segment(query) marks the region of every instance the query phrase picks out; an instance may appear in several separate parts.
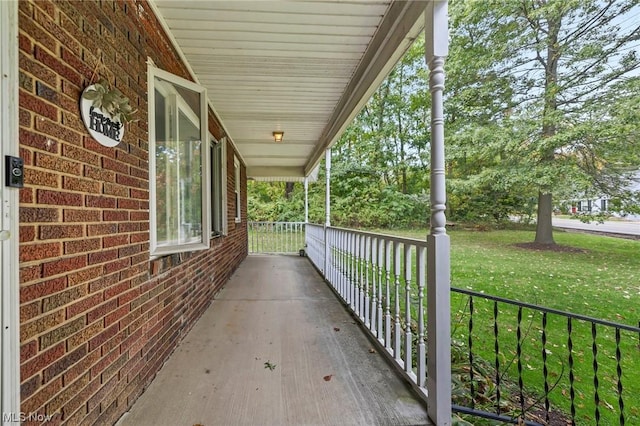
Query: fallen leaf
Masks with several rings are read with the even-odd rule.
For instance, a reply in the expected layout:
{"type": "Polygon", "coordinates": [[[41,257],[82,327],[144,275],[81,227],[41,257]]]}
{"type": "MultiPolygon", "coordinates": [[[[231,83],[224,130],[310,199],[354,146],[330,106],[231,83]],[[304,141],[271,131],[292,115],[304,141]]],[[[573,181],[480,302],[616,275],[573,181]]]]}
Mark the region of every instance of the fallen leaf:
{"type": "Polygon", "coordinates": [[[369,351],[369,353],[373,353],[372,354],[376,353],[376,350],[372,348],[370,348],[369,351]]]}
{"type": "Polygon", "coordinates": [[[340,332],[340,328],[336,327],[334,327],[334,331],[338,332],[339,330],[340,332]]]}
{"type": "Polygon", "coordinates": [[[328,381],[327,382],[331,380],[333,375],[328,375],[323,377],[324,381],[328,381]]]}

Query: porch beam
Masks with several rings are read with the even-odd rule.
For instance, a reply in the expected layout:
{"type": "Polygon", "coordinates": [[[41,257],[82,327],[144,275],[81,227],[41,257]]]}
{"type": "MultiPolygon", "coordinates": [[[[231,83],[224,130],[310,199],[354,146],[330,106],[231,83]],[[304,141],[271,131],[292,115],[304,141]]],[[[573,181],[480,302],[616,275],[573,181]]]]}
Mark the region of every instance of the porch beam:
{"type": "Polygon", "coordinates": [[[431,96],[431,182],[430,201],[431,207],[430,232],[427,238],[427,339],[427,387],[428,415],[434,424],[440,426],[451,426],[451,352],[450,295],[450,241],[445,229],[446,223],[445,212],[446,202],[443,99],[444,83],[444,64],[448,51],[447,0],[430,0],[425,15],[425,56],[429,71],[429,85],[431,96]]]}

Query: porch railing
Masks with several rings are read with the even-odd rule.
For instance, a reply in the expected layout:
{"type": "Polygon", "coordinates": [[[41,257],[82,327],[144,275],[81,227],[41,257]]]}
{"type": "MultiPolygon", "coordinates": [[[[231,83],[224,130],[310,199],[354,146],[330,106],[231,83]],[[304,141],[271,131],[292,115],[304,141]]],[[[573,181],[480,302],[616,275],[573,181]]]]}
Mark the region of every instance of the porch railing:
{"type": "Polygon", "coordinates": [[[305,222],[263,222],[248,222],[248,237],[249,253],[269,253],[290,254],[297,253],[304,248],[305,240],[305,222]]]}
{"type": "Polygon", "coordinates": [[[458,288],[452,288],[452,304],[459,304],[458,309],[453,309],[453,342],[457,349],[454,353],[463,361],[453,378],[464,387],[464,392],[458,392],[460,405],[454,406],[454,411],[515,422],[515,418],[532,419],[541,424],[578,424],[608,425],[640,424],[640,413],[637,406],[640,393],[640,384],[633,374],[640,370],[640,328],[598,319],[458,288]],[[488,413],[489,406],[477,407],[475,401],[491,401],[492,413],[488,413]],[[625,398],[631,398],[632,404],[625,404],[625,398]],[[489,371],[489,384],[486,376],[489,371]]]}
{"type": "Polygon", "coordinates": [[[381,235],[372,233],[307,224],[307,251],[310,259],[322,273],[337,293],[410,380],[416,387],[426,393],[426,319],[424,314],[426,306],[426,242],[412,239],[381,235]]]}
{"type": "MultiPolygon", "coordinates": [[[[627,374],[640,370],[640,328],[597,319],[462,289],[452,288],[452,353],[456,358],[452,371],[455,384],[453,411],[505,422],[535,425],[563,422],[570,424],[640,424],[640,414],[636,407],[625,406],[625,398],[640,394],[640,382],[632,378],[625,380],[627,374]]],[[[306,250],[310,259],[351,310],[415,386],[426,394],[426,242],[365,232],[308,224],[306,230],[306,250]]]]}

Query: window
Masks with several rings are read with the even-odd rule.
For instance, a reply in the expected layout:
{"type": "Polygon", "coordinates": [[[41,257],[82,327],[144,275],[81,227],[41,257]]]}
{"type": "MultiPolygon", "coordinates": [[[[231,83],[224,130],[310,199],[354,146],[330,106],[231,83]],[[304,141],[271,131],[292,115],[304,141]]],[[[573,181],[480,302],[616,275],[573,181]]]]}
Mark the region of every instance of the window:
{"type": "Polygon", "coordinates": [[[238,158],[234,156],[234,181],[235,203],[235,222],[237,223],[241,222],[241,204],[240,181],[240,164],[238,158]]]}
{"type": "Polygon", "coordinates": [[[211,196],[211,236],[226,235],[226,140],[216,141],[210,134],[210,154],[211,174],[210,178],[211,196]]]}
{"type": "Polygon", "coordinates": [[[209,157],[206,153],[207,121],[206,92],[203,87],[156,68],[150,65],[148,69],[149,93],[150,207],[150,229],[151,255],[157,255],[208,248],[209,244],[209,224],[205,213],[209,205],[208,177],[209,157]]]}

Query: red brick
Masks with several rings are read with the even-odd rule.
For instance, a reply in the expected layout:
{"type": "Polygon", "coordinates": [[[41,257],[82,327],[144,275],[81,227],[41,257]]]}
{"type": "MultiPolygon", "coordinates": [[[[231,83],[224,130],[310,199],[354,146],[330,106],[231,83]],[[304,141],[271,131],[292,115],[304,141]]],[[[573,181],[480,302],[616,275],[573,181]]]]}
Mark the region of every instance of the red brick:
{"type": "Polygon", "coordinates": [[[86,255],[80,255],[82,256],[77,256],[63,259],[43,264],[43,275],[46,277],[80,269],[87,266],[87,259],[86,255]]]}
{"type": "Polygon", "coordinates": [[[148,188],[148,181],[147,181],[118,173],[116,177],[116,183],[126,186],[138,188],[148,188]]]}
{"type": "MultiPolygon", "coordinates": [[[[68,337],[74,334],[80,330],[85,326],[85,317],[80,317],[70,322],[66,323],[61,326],[57,328],[52,330],[40,337],[40,341],[39,341],[41,348],[45,348],[57,343],[60,342],[64,343],[64,340],[68,337]]],[[[47,380],[46,373],[45,371],[45,380],[47,380]]]]}
{"type": "Polygon", "coordinates": [[[32,261],[59,257],[62,253],[62,248],[61,243],[57,242],[55,243],[42,243],[26,245],[20,245],[20,249],[19,260],[22,262],[28,262],[32,261]]]}
{"type": "Polygon", "coordinates": [[[42,352],[36,357],[20,366],[20,377],[25,379],[41,372],[43,369],[62,357],[66,353],[64,343],[60,343],[42,352]]]}
{"type": "Polygon", "coordinates": [[[87,236],[93,236],[108,235],[115,234],[118,230],[117,224],[113,223],[109,223],[105,224],[91,224],[87,225],[87,236]]]}
{"type": "Polygon", "coordinates": [[[85,77],[85,78],[90,79],[93,73],[93,69],[91,67],[87,66],[86,62],[82,60],[72,52],[63,46],[61,49],[61,57],[63,61],[67,64],[71,66],[85,77]]]}
{"type": "Polygon", "coordinates": [[[100,321],[96,321],[81,330],[77,333],[71,336],[66,340],[67,344],[68,350],[72,350],[80,345],[85,343],[102,331],[104,328],[104,324],[100,321]]]}
{"type": "Polygon", "coordinates": [[[117,259],[118,255],[118,251],[115,249],[110,250],[105,250],[98,252],[88,254],[88,258],[89,264],[94,264],[103,263],[117,259]]]}
{"type": "Polygon", "coordinates": [[[20,284],[31,282],[36,280],[42,278],[42,269],[40,264],[33,266],[28,266],[26,267],[21,265],[19,273],[20,284]]]}
{"type": "Polygon", "coordinates": [[[100,183],[96,181],[92,180],[68,176],[63,176],[63,181],[62,188],[66,190],[81,192],[86,193],[100,193],[100,183]]]}
{"type": "Polygon", "coordinates": [[[86,207],[94,207],[106,209],[112,209],[116,208],[116,198],[112,197],[99,196],[87,195],[86,198],[86,207]]]}
{"type": "Polygon", "coordinates": [[[41,387],[33,396],[28,399],[21,402],[20,408],[22,412],[31,413],[37,412],[40,407],[41,407],[50,399],[62,389],[62,382],[61,377],[57,379],[52,381],[46,385],[41,387]]]}
{"type": "Polygon", "coordinates": [[[87,313],[87,317],[89,324],[99,318],[103,317],[110,312],[117,308],[117,302],[114,298],[87,313]]]}
{"type": "Polygon", "coordinates": [[[106,195],[111,195],[121,197],[125,197],[129,196],[129,188],[121,185],[109,183],[104,183],[103,188],[103,193],[106,195]]]}
{"type": "Polygon", "coordinates": [[[34,241],[36,228],[35,226],[20,226],[19,231],[19,238],[21,243],[27,242],[34,241]]]}
{"type": "Polygon", "coordinates": [[[35,113],[36,115],[46,117],[57,122],[58,118],[58,111],[57,107],[47,102],[42,99],[32,95],[23,90],[19,90],[19,100],[20,106],[26,109],[35,113]]]}
{"type": "Polygon", "coordinates": [[[22,364],[37,354],[38,350],[38,345],[36,340],[32,340],[23,344],[20,349],[20,363],[22,364]]]}
{"type": "Polygon", "coordinates": [[[87,294],[87,285],[80,285],[69,288],[64,291],[56,293],[43,299],[42,304],[43,313],[52,310],[61,306],[69,304],[75,300],[80,298],[87,294]]]}
{"type": "Polygon", "coordinates": [[[105,222],[116,221],[128,221],[129,219],[129,212],[127,211],[115,210],[105,210],[103,213],[103,219],[105,222]]]}
{"type": "Polygon", "coordinates": [[[24,184],[31,186],[43,186],[53,188],[59,188],[59,176],[55,173],[48,172],[40,169],[25,168],[24,173],[24,184]]]}
{"type": "Polygon", "coordinates": [[[81,270],[68,273],[67,276],[70,287],[71,286],[81,283],[87,282],[94,279],[98,277],[102,274],[102,266],[98,266],[94,267],[88,268],[81,270]]]}
{"type": "Polygon", "coordinates": [[[103,300],[103,296],[100,292],[99,294],[95,294],[83,299],[82,299],[71,305],[66,310],[68,318],[71,318],[96,306],[100,304],[103,300]]]}
{"type": "Polygon", "coordinates": [[[19,122],[20,126],[25,127],[31,127],[31,121],[32,117],[31,112],[20,107],[19,112],[19,122]]]}
{"type": "Polygon", "coordinates": [[[107,327],[117,322],[118,322],[130,312],[130,307],[128,304],[121,307],[105,316],[104,322],[104,326],[107,327]]]}
{"type": "Polygon", "coordinates": [[[60,408],[72,398],[78,394],[85,387],[89,384],[90,380],[90,374],[86,373],[79,378],[75,381],[67,386],[65,386],[64,390],[53,398],[50,403],[47,404],[47,412],[51,413],[54,412],[59,412],[60,408]]]}
{"type": "Polygon", "coordinates": [[[99,222],[102,214],[101,210],[75,209],[63,209],[64,222],[99,222]]]}
{"type": "Polygon", "coordinates": [[[43,372],[43,382],[47,382],[65,371],[71,366],[83,358],[87,355],[87,349],[86,345],[83,345],[73,351],[49,366],[43,372]]]}
{"type": "Polygon", "coordinates": [[[81,163],[65,159],[60,157],[38,152],[35,156],[35,162],[36,166],[50,170],[52,170],[79,176],[81,173],[82,167],[81,163]]]}
{"type": "MultiPolygon", "coordinates": [[[[40,132],[58,139],[75,144],[81,144],[81,134],[73,130],[63,126],[53,121],[47,120],[42,117],[37,117],[35,121],[35,129],[40,132]]],[[[59,99],[54,102],[59,105],[59,99]]]]}
{"type": "Polygon", "coordinates": [[[99,143],[90,137],[86,137],[84,141],[84,148],[90,151],[95,152],[107,158],[115,158],[115,149],[111,147],[107,147],[99,143]]]}
{"type": "Polygon", "coordinates": [[[114,273],[112,272],[123,270],[130,267],[131,263],[130,259],[120,259],[104,265],[104,273],[107,274],[114,273]]]}
{"type": "Polygon", "coordinates": [[[38,203],[43,204],[57,205],[68,206],[82,206],[83,196],[80,194],[66,192],[37,189],[37,199],[38,203]]]}
{"type": "Polygon", "coordinates": [[[67,285],[67,277],[60,277],[23,287],[20,290],[20,303],[25,303],[35,299],[47,296],[65,289],[67,285]]]}
{"type": "MultiPolygon", "coordinates": [[[[89,349],[93,350],[103,345],[107,341],[118,333],[119,329],[118,324],[114,324],[95,337],[89,341],[89,349]]],[[[94,375],[111,362],[103,358],[100,362],[95,366],[99,368],[99,370],[92,369],[92,375],[94,375]]],[[[103,350],[103,357],[105,353],[103,350]]]]}
{"type": "Polygon", "coordinates": [[[43,135],[21,128],[19,131],[19,138],[21,146],[27,146],[46,151],[54,153],[57,153],[59,144],[43,135]]]}
{"type": "Polygon", "coordinates": [[[104,169],[112,170],[120,173],[129,174],[129,165],[120,161],[106,157],[102,159],[102,165],[104,169]]]}
{"type": "MultiPolygon", "coordinates": [[[[77,71],[63,63],[63,62],[38,46],[36,44],[34,51],[34,57],[59,75],[70,81],[72,83],[79,86],[82,84],[82,77],[77,71]]],[[[69,43],[64,45],[69,47],[69,43]]]]}
{"type": "MultiPolygon", "coordinates": [[[[20,12],[19,17],[19,29],[21,33],[25,33],[35,40],[36,40],[39,45],[43,46],[52,52],[55,51],[57,44],[54,38],[50,36],[48,32],[44,31],[40,26],[36,24],[34,20],[20,12]]],[[[19,2],[19,4],[25,3],[27,2],[19,2]]],[[[33,52],[30,48],[29,53],[33,52]]]]}
{"type": "Polygon", "coordinates": [[[64,251],[66,255],[98,250],[102,247],[101,244],[101,240],[98,238],[91,239],[84,239],[64,242],[64,251]]]}
{"type": "Polygon", "coordinates": [[[23,400],[27,399],[34,394],[36,390],[40,387],[41,383],[41,378],[38,374],[25,381],[20,385],[20,399],[23,400]]]}
{"type": "Polygon", "coordinates": [[[56,222],[60,220],[60,215],[59,210],[54,208],[36,207],[32,207],[20,206],[20,223],[35,222],[56,222]]]}
{"type": "Polygon", "coordinates": [[[91,366],[95,364],[101,357],[100,351],[99,349],[92,352],[65,371],[63,375],[64,381],[65,383],[69,383],[74,380],[78,377],[90,370],[91,366]]]}
{"type": "Polygon", "coordinates": [[[21,324],[20,331],[20,341],[26,341],[35,336],[63,322],[65,317],[64,310],[60,310],[41,317],[28,323],[21,324]]]}
{"type": "Polygon", "coordinates": [[[112,171],[107,170],[97,167],[85,166],[84,176],[98,181],[107,182],[115,182],[116,178],[116,173],[112,171]]]}
{"type": "Polygon", "coordinates": [[[85,164],[90,164],[94,166],[100,166],[100,156],[97,154],[75,146],[69,145],[65,145],[63,148],[63,155],[68,158],[77,161],[79,161],[85,164]]]}
{"type": "Polygon", "coordinates": [[[131,199],[123,198],[119,198],[117,203],[117,207],[121,209],[126,209],[137,210],[141,208],[140,203],[139,201],[131,199]]]}
{"type": "Polygon", "coordinates": [[[79,238],[83,236],[83,225],[41,225],[39,228],[39,238],[42,240],[55,239],[57,240],[62,239],[75,238],[79,238]]]}
{"type": "Polygon", "coordinates": [[[20,305],[19,312],[20,323],[25,323],[28,321],[37,317],[42,313],[41,308],[41,303],[38,301],[30,303],[20,305]]]}
{"type": "Polygon", "coordinates": [[[145,200],[149,199],[149,192],[144,190],[141,190],[131,189],[130,194],[131,197],[134,198],[141,199],[145,199],[145,200]]]}

